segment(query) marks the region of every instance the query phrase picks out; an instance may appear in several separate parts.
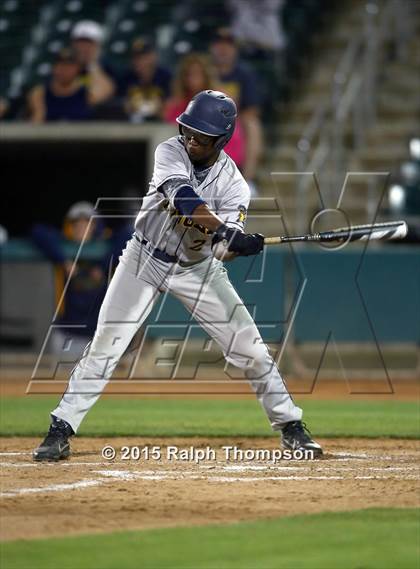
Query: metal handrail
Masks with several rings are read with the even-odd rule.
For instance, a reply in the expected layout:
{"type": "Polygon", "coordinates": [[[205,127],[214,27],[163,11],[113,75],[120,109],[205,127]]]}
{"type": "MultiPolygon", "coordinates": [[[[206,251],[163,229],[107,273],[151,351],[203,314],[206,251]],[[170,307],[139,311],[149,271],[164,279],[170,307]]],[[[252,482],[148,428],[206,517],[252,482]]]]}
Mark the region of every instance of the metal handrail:
{"type": "MultiPolygon", "coordinates": [[[[299,173],[308,171],[315,172],[319,177],[323,172],[325,179],[320,182],[325,196],[334,203],[340,183],[344,176],[349,157],[344,141],[345,129],[349,119],[352,118],[350,126],[353,148],[363,146],[365,129],[375,120],[377,101],[377,82],[378,68],[385,51],[380,49],[391,36],[397,47],[397,53],[402,53],[407,36],[401,37],[399,30],[408,30],[407,16],[401,8],[401,3],[389,0],[385,3],[377,4],[373,2],[366,3],[363,29],[349,41],[333,75],[333,84],[330,97],[320,106],[316,108],[304,128],[297,145],[295,157],[296,168],[299,173]]],[[[298,208],[295,229],[299,232],[306,231],[309,221],[308,181],[306,176],[299,176],[296,186],[298,208]]]]}

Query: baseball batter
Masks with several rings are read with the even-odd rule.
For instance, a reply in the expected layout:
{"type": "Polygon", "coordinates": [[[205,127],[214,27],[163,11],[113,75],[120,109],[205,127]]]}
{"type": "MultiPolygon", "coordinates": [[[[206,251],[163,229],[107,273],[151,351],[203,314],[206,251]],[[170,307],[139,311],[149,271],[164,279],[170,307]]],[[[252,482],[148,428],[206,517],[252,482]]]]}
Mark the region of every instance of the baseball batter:
{"type": "Polygon", "coordinates": [[[103,302],[94,336],[71,375],[67,390],[58,405],[51,413],[52,421],[46,438],[34,452],[34,460],[59,460],[70,455],[69,438],[77,432],[84,417],[97,400],[133,337],[147,317],[160,295],[167,292],[177,297],[205,330],[220,346],[227,361],[243,369],[274,430],[281,432],[283,447],[289,449],[312,450],[315,456],[323,453],[320,445],[313,441],[301,420],[302,412],[290,396],[279,372],[251,316],[230,282],[222,261],[223,256],[256,255],[263,250],[264,238],[261,234],[246,234],[243,230],[250,198],[249,188],[235,164],[222,150],[233,134],[237,112],[235,102],[221,92],[207,90],[196,95],[178,118],[180,134],[161,143],[156,149],[153,177],[135,223],[135,232],[124,250],[103,302]]]}

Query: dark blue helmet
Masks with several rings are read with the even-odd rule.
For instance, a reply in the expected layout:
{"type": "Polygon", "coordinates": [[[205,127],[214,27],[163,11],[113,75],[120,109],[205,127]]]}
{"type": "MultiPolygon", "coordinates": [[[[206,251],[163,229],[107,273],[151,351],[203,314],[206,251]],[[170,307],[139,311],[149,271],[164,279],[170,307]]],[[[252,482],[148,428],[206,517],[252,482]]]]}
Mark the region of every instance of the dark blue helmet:
{"type": "Polygon", "coordinates": [[[225,146],[232,136],[234,131],[237,113],[236,103],[223,92],[210,90],[206,90],[199,93],[192,98],[186,109],[176,120],[179,124],[190,128],[208,136],[217,136],[219,138],[215,145],[216,149],[220,150],[225,146]]]}

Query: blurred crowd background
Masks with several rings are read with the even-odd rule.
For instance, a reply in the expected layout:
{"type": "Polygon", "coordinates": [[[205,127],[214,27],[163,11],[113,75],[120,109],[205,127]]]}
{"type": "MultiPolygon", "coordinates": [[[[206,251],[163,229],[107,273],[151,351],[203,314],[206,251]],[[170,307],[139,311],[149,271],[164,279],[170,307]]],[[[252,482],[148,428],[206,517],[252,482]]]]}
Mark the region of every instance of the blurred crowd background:
{"type": "MultiPolygon", "coordinates": [[[[3,165],[2,216],[0,223],[2,274],[1,315],[4,323],[1,341],[5,346],[40,346],[42,332],[58,305],[56,321],[67,326],[85,321],[81,344],[92,334],[103,294],[123,246],[131,234],[133,218],[147,190],[155,144],[177,132],[175,120],[193,95],[204,89],[220,89],[235,99],[240,113],[237,128],[226,149],[249,182],[258,219],[249,218],[249,229],[269,233],[308,231],[311,219],[321,206],[335,208],[344,182],[347,194],[341,206],[352,223],[401,218],[409,220],[410,231],[404,243],[415,244],[420,241],[420,3],[413,0],[343,0],[113,0],[0,0],[0,153],[3,165]],[[47,318],[35,316],[37,332],[21,297],[23,274],[36,286],[39,282],[51,300],[47,318]],[[311,180],[304,172],[315,172],[323,195],[322,205],[311,180]],[[72,263],[84,235],[86,244],[75,268],[72,263]],[[53,274],[36,272],[45,260],[53,274]],[[263,200],[279,193],[281,204],[263,200]],[[68,279],[65,303],[59,300],[68,279]]],[[[326,220],[327,226],[344,224],[333,216],[326,220]]]]}
{"type": "Polygon", "coordinates": [[[307,0],[296,2],[289,0],[220,0],[211,1],[137,0],[74,0],[36,3],[25,0],[5,0],[0,15],[0,42],[3,50],[0,110],[2,120],[20,120],[38,123],[57,121],[95,121],[164,122],[173,124],[192,96],[203,89],[221,89],[236,100],[240,114],[237,129],[226,151],[236,161],[254,190],[257,168],[263,149],[262,122],[269,122],[275,109],[290,93],[292,83],[299,75],[312,33],[318,31],[334,3],[329,0],[307,0]]]}
{"type": "MultiPolygon", "coordinates": [[[[236,162],[250,186],[254,197],[265,195],[266,180],[262,179],[267,171],[306,171],[308,150],[314,151],[327,123],[322,117],[327,102],[333,114],[339,115],[344,103],[346,118],[354,122],[353,132],[343,132],[343,122],[337,119],[326,151],[335,163],[335,172],[319,160],[311,170],[323,170],[331,185],[336,188],[350,161],[342,158],[353,150],[345,139],[350,134],[356,147],[361,145],[367,125],[377,119],[381,81],[400,81],[400,76],[387,76],[383,69],[402,64],[408,50],[415,51],[419,5],[415,1],[385,0],[378,3],[357,0],[338,3],[330,0],[110,0],[3,0],[0,4],[0,121],[7,123],[23,122],[33,124],[78,122],[86,125],[106,122],[175,125],[175,120],[195,93],[208,88],[223,90],[236,100],[239,111],[238,125],[226,151],[236,162]],[[324,57],[330,63],[329,92],[320,92],[314,71],[324,57]],[[357,66],[363,75],[361,88],[351,88],[350,80],[357,82],[357,66]],[[363,53],[357,53],[356,36],[363,35],[363,53]],[[293,113],[293,105],[301,97],[301,113],[293,113]]],[[[391,208],[420,206],[409,188],[419,180],[418,117],[411,116],[411,127],[394,130],[405,145],[406,157],[399,151],[386,165],[398,186],[390,194],[391,208]],[[412,159],[411,166],[397,164],[398,157],[412,159]]],[[[148,174],[139,175],[135,193],[144,195],[148,174]]],[[[128,180],[125,189],[114,185],[113,196],[126,195],[128,180]]],[[[301,202],[293,213],[305,221],[301,202]]],[[[25,231],[27,224],[15,229],[12,222],[11,233],[25,231]]],[[[359,163],[353,170],[372,171],[359,163]]],[[[418,108],[409,107],[414,115],[418,115],[418,108]]]]}

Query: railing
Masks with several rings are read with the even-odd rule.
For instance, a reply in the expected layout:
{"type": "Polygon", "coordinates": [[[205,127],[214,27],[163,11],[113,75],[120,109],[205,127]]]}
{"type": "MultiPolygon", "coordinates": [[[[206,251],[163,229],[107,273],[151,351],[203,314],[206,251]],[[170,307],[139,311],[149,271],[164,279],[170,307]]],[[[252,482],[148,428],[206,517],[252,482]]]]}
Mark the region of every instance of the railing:
{"type": "MultiPolygon", "coordinates": [[[[295,157],[297,172],[316,172],[323,194],[324,202],[327,207],[335,207],[339,192],[345,177],[351,152],[365,145],[365,131],[376,119],[378,84],[378,75],[387,53],[388,42],[392,42],[397,57],[403,57],[407,40],[411,36],[410,17],[410,3],[396,0],[389,0],[385,2],[370,2],[366,4],[363,25],[359,33],[350,40],[333,75],[333,82],[330,96],[321,107],[316,108],[304,129],[297,145],[295,157]],[[351,146],[346,145],[346,136],[350,134],[351,146]]],[[[297,202],[295,228],[298,233],[304,232],[308,229],[311,206],[308,199],[308,189],[311,181],[309,176],[299,176],[296,186],[296,198],[297,202]]]]}

